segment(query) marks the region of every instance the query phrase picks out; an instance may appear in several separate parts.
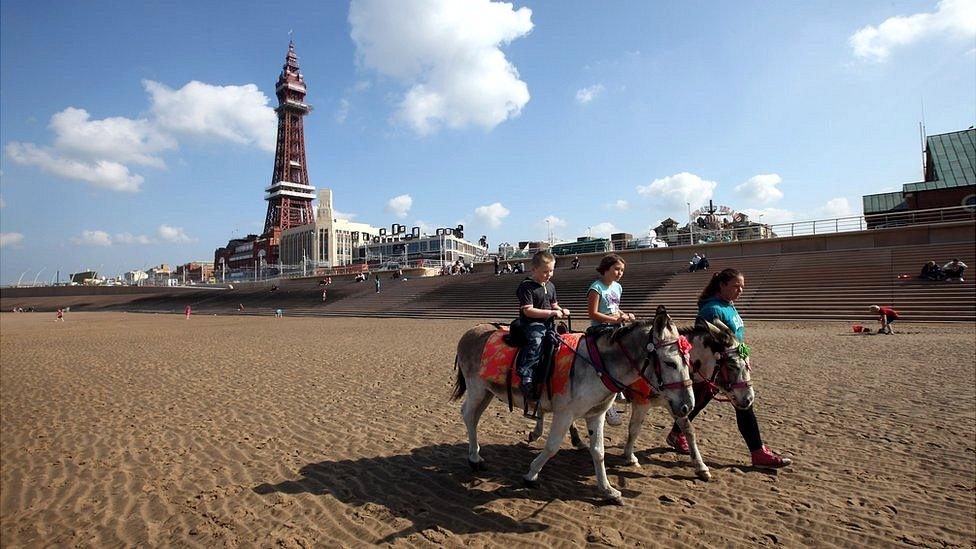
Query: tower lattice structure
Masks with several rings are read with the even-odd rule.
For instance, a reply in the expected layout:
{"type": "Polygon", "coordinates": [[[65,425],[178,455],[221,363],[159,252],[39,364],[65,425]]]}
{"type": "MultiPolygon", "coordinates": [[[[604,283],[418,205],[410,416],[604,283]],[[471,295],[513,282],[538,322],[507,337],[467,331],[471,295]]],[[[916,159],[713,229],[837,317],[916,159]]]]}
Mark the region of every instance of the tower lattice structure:
{"type": "Polygon", "coordinates": [[[285,63],[276,85],[276,94],[279,104],[276,110],[278,121],[276,153],[271,185],[265,189],[265,199],[268,203],[264,233],[276,245],[282,231],[313,222],[312,201],[315,197],[315,187],[309,184],[306,162],[303,117],[311,111],[312,107],[304,102],[306,91],[305,81],[299,69],[298,61],[293,42],[290,42],[285,63]]]}

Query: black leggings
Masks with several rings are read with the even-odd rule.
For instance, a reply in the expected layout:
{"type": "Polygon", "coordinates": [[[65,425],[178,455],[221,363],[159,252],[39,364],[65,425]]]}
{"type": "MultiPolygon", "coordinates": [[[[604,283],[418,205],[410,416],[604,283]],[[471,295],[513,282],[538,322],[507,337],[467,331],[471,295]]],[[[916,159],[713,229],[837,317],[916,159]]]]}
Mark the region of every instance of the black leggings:
{"type": "MultiPolygon", "coordinates": [[[[753,408],[751,405],[748,409],[742,410],[735,408],[737,424],[740,432],[750,451],[761,449],[763,445],[757,419],[753,408]]],[[[712,400],[713,396],[711,391],[705,383],[695,383],[693,387],[696,405],[688,417],[692,421],[707,405],[712,400]]],[[[672,428],[672,432],[677,433],[681,431],[676,421],[672,428]]]]}

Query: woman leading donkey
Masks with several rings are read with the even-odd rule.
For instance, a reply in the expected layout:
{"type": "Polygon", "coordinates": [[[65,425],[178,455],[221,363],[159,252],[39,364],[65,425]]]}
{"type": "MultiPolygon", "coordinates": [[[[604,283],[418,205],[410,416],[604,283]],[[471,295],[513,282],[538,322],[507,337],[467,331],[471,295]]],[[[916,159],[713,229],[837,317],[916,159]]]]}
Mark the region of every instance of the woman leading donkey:
{"type": "MultiPolygon", "coordinates": [[[[728,268],[713,275],[698,299],[698,319],[727,326],[733,331],[739,343],[744,344],[744,324],[733,303],[741,294],[745,286],[745,278],[738,270],[728,268]]],[[[767,448],[763,443],[751,398],[747,402],[737,402],[733,399],[738,428],[751,453],[752,465],[756,467],[778,468],[791,464],[791,459],[780,456],[767,448]]],[[[688,417],[692,421],[711,400],[715,393],[714,383],[708,383],[707,377],[698,375],[695,380],[695,407],[688,417]]],[[[665,442],[681,454],[689,454],[689,444],[676,421],[665,442]]],[[[748,350],[742,353],[748,357],[748,350]]]]}
{"type": "MultiPolygon", "coordinates": [[[[542,391],[539,410],[553,414],[551,432],[544,448],[532,462],[524,480],[528,486],[534,485],[542,468],[556,452],[574,420],[582,416],[586,419],[590,442],[589,448],[594,465],[598,490],[615,503],[622,503],[621,493],[610,485],[604,465],[604,417],[617,392],[630,387],[649,387],[644,396],[666,403],[673,417],[689,429],[685,434],[694,449],[694,434],[685,418],[694,406],[687,352],[688,342],[681,337],[663,306],[659,308],[653,321],[638,322],[603,335],[583,339],[578,349],[571,349],[567,368],[556,367],[553,379],[544,381],[553,389],[542,391]],[[602,362],[602,372],[596,363],[602,362]],[[596,349],[588,353],[589,346],[596,349]]],[[[457,375],[452,400],[465,396],[461,409],[469,440],[468,463],[475,471],[484,468],[477,437],[478,422],[493,396],[505,401],[511,398],[513,404],[523,405],[521,392],[508,390],[519,378],[511,373],[515,351],[499,342],[502,331],[483,323],[466,332],[459,341],[456,360],[457,375]]],[[[567,344],[560,343],[565,353],[567,344]]]]}

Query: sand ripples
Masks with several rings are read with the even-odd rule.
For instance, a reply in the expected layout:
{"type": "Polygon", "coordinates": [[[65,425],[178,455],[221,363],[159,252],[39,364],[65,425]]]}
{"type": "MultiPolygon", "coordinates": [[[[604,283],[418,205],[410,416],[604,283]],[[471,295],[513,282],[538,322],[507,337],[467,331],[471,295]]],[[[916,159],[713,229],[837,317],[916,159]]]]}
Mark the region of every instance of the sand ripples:
{"type": "Polygon", "coordinates": [[[973,546],[976,536],[976,377],[972,326],[920,327],[895,337],[846,335],[840,325],[750,325],[750,342],[756,352],[757,414],[769,445],[795,455],[796,465],[776,473],[752,470],[730,409],[714,403],[697,421],[704,455],[715,475],[712,483],[697,482],[687,460],[662,447],[668,422],[661,411],[652,412],[638,447],[642,468],[625,467],[620,459],[624,428],[607,428],[610,480],[624,492],[626,507],[605,507],[595,492],[590,454],[565,447],[543,470],[539,489],[522,489],[520,479],[541,443],[524,444],[528,424],[496,401],[486,412],[479,432],[489,470],[474,477],[465,463],[466,439],[456,404],[446,402],[452,383],[453,348],[467,321],[196,317],[71,313],[64,324],[53,324],[49,315],[2,315],[1,498],[3,546],[86,545],[287,546],[339,545],[572,547],[588,544],[632,546],[816,545],[846,547],[865,545],[973,546]]]}

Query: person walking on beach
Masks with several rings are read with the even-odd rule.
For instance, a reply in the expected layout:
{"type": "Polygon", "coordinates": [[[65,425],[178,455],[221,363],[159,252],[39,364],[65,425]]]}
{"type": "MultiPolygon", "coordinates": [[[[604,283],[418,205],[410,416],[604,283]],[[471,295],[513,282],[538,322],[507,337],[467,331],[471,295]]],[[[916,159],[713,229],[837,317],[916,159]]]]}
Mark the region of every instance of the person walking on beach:
{"type": "Polygon", "coordinates": [[[59,308],[58,310],[57,308],[56,318],[56,322],[63,322],[64,320],[64,314],[63,309],[59,308]]]}
{"type": "MultiPolygon", "coordinates": [[[[708,321],[720,320],[732,330],[740,343],[744,343],[744,324],[735,307],[734,302],[740,295],[745,286],[745,278],[738,270],[728,268],[714,274],[700,296],[698,302],[698,318],[708,321]]],[[[791,465],[791,459],[780,456],[770,450],[763,442],[753,405],[743,410],[735,408],[736,419],[739,430],[751,453],[752,466],[757,467],[776,468],[791,465]]],[[[714,395],[706,382],[697,382],[693,385],[695,396],[695,407],[687,418],[692,421],[712,399],[714,395]]],[[[679,453],[686,454],[690,453],[687,440],[675,421],[665,441],[679,453]]]]}
{"type": "Polygon", "coordinates": [[[322,301],[324,304],[327,300],[327,297],[328,293],[327,289],[323,289],[322,296],[322,301]]]}
{"type": "Polygon", "coordinates": [[[185,318],[187,321],[190,317],[192,312],[191,307],[189,304],[187,304],[184,311],[185,315],[185,318]]]}
{"type": "Polygon", "coordinates": [[[380,288],[381,284],[379,275],[377,272],[374,276],[375,292],[378,293],[380,292],[380,288]]]}
{"type": "Polygon", "coordinates": [[[278,318],[283,318],[283,311],[281,308],[277,308],[275,311],[275,317],[278,318]]]}

